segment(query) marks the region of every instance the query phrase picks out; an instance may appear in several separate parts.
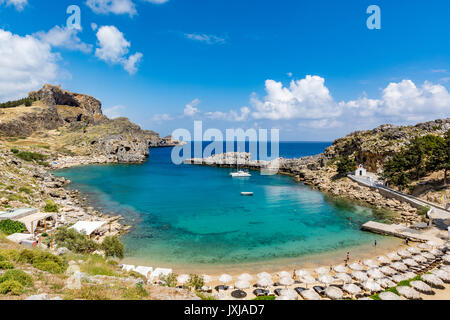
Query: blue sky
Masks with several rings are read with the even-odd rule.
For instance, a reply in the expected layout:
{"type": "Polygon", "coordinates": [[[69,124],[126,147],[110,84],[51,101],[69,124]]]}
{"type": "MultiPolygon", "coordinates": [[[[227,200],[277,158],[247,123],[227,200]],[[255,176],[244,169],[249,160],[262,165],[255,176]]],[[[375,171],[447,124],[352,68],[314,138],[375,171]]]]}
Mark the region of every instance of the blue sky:
{"type": "Polygon", "coordinates": [[[252,0],[79,0],[0,0],[0,29],[4,32],[0,44],[0,68],[4,78],[0,80],[0,96],[2,100],[18,97],[46,82],[58,84],[69,90],[90,94],[101,100],[106,114],[110,116],[126,116],[143,127],[167,135],[177,128],[192,128],[194,120],[204,120],[204,127],[224,128],[279,128],[282,140],[331,140],[358,129],[369,129],[383,123],[407,124],[450,116],[450,96],[448,91],[450,76],[449,1],[380,1],[350,0],[346,1],[252,0]],[[73,4],[80,6],[82,31],[77,32],[66,29],[67,7],[73,4]],[[368,5],[377,4],[381,10],[381,30],[369,30],[366,25],[368,5]]]}

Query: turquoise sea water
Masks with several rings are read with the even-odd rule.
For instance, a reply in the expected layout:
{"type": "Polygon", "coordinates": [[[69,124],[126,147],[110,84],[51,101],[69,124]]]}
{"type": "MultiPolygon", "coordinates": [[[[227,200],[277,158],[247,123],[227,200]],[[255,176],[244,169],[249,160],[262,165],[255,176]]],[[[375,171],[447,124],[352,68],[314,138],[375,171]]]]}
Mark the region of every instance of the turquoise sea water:
{"type": "MultiPolygon", "coordinates": [[[[171,149],[162,149],[152,149],[149,161],[142,165],[107,165],[78,167],[55,172],[73,181],[72,187],[89,194],[91,202],[102,209],[121,213],[134,228],[124,238],[127,259],[162,264],[166,266],[179,265],[227,265],[295,258],[314,254],[331,252],[360,245],[370,245],[375,239],[380,240],[380,236],[360,231],[361,225],[366,221],[375,219],[371,210],[328,199],[321,193],[301,184],[295,183],[289,176],[263,176],[254,171],[251,178],[233,179],[229,176],[230,169],[184,165],[176,166],[171,163],[170,157],[171,149]],[[240,196],[243,191],[255,192],[253,197],[240,196]]],[[[280,146],[281,157],[298,157],[321,152],[329,144],[291,143],[280,146]]]]}

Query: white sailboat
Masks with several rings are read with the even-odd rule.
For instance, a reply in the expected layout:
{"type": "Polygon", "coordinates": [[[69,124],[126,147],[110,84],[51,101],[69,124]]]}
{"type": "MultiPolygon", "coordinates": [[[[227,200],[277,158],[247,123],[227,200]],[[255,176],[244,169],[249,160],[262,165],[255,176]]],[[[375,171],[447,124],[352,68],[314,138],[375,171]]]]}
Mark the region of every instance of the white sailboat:
{"type": "Polygon", "coordinates": [[[239,166],[238,162],[237,157],[236,155],[237,172],[234,172],[230,173],[230,176],[234,178],[251,177],[251,174],[248,172],[247,171],[239,170],[239,166]]]}

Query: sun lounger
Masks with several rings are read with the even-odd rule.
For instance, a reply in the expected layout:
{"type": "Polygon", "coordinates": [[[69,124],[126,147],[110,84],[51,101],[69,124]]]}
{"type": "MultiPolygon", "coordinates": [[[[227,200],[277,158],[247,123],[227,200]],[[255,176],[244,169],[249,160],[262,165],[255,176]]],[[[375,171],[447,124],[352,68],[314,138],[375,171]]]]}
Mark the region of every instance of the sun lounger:
{"type": "Polygon", "coordinates": [[[327,288],[320,286],[314,286],[313,288],[318,294],[322,296],[323,295],[325,294],[325,289],[327,288]]]}
{"type": "Polygon", "coordinates": [[[257,289],[253,291],[253,294],[258,297],[261,296],[268,296],[270,292],[269,290],[261,289],[257,289]]]}
{"type": "Polygon", "coordinates": [[[297,287],[294,289],[300,296],[302,292],[306,290],[306,288],[298,287],[297,287]]]}
{"type": "Polygon", "coordinates": [[[281,295],[281,291],[284,289],[275,289],[274,291],[275,295],[280,296],[281,295]]]}

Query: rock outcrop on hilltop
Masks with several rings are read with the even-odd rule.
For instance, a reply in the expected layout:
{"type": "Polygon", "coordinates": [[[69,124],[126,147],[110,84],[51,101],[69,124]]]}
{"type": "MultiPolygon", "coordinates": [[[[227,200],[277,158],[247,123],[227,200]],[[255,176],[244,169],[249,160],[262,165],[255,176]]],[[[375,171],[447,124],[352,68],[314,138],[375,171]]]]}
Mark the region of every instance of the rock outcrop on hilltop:
{"type": "Polygon", "coordinates": [[[102,115],[102,105],[100,101],[91,96],[83,94],[75,93],[66,90],[62,90],[60,86],[54,86],[47,83],[44,87],[37,91],[28,93],[30,98],[36,101],[40,101],[44,104],[50,106],[62,105],[65,106],[77,107],[83,110],[87,114],[92,116],[97,115],[102,115]]]}

